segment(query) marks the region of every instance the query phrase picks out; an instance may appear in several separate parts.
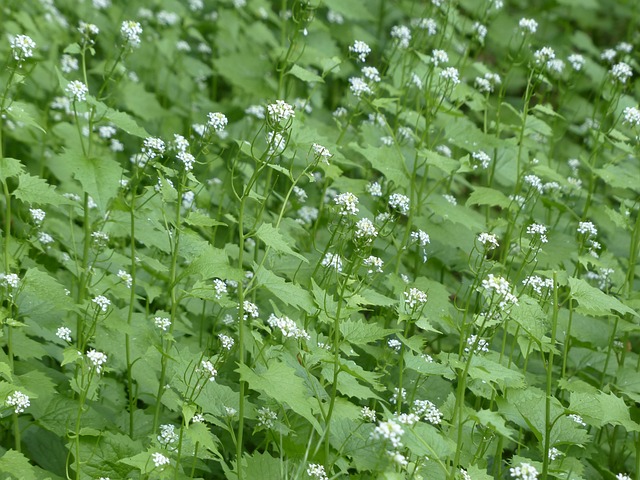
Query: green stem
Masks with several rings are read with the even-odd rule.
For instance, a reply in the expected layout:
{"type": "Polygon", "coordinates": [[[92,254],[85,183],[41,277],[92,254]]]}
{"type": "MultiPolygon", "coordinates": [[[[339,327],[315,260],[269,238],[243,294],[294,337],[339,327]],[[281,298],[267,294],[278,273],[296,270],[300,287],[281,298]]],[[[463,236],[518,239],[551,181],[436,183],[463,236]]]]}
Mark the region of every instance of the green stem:
{"type": "MultiPolygon", "coordinates": [[[[130,214],[130,249],[131,269],[130,273],[132,280],[130,291],[129,305],[127,323],[131,328],[135,299],[136,278],[135,227],[135,193],[133,193],[130,214]]],[[[133,438],[135,429],[134,421],[135,403],[136,403],[134,391],[134,387],[132,377],[132,370],[133,366],[131,350],[131,338],[128,330],[125,336],[125,347],[127,370],[127,379],[129,403],[129,435],[133,438]]]]}
{"type": "Polygon", "coordinates": [[[553,271],[553,313],[551,337],[546,370],[546,387],[545,410],[545,431],[543,455],[543,463],[542,478],[547,478],[549,463],[550,437],[552,427],[551,416],[552,383],[553,377],[554,354],[555,348],[558,318],[558,300],[557,277],[557,272],[553,271]]]}

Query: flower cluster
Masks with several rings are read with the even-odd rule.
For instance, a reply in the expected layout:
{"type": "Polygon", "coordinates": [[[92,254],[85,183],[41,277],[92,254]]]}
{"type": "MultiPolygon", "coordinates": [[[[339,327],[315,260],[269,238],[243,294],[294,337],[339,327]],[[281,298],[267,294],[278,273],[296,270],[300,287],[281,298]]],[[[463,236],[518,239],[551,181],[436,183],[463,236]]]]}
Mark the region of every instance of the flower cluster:
{"type": "Polygon", "coordinates": [[[267,111],[270,118],[277,123],[283,121],[287,121],[295,117],[295,112],[293,107],[289,104],[282,100],[276,100],[276,103],[267,105],[267,111]]]}
{"type": "Polygon", "coordinates": [[[257,410],[257,419],[260,426],[268,429],[273,428],[277,419],[277,414],[273,411],[267,407],[263,407],[257,410]]]}
{"type": "Polygon", "coordinates": [[[528,463],[521,463],[520,466],[510,468],[510,476],[515,479],[520,480],[536,480],[538,477],[538,473],[537,469],[528,463]]]}
{"type": "Polygon", "coordinates": [[[468,354],[473,350],[474,354],[488,353],[489,349],[489,343],[486,339],[479,338],[475,335],[470,335],[467,339],[467,346],[464,348],[464,352],[468,354]]]}
{"type": "Polygon", "coordinates": [[[154,322],[155,326],[163,331],[167,331],[170,327],[171,323],[170,319],[163,317],[157,316],[154,318],[154,322]]]}
{"type": "Polygon", "coordinates": [[[157,452],[156,452],[152,454],[152,461],[153,461],[156,468],[160,467],[161,468],[170,463],[170,459],[162,454],[157,452]]]}
{"type": "Polygon", "coordinates": [[[103,312],[106,312],[108,308],[111,304],[111,301],[106,297],[102,295],[98,295],[92,299],[92,302],[96,304],[99,309],[103,312]]]}
{"type": "Polygon", "coordinates": [[[353,215],[357,214],[359,210],[357,207],[359,200],[357,196],[350,192],[346,192],[335,196],[334,199],[335,204],[340,207],[338,214],[342,216],[353,215]]]}
{"type": "Polygon", "coordinates": [[[338,272],[342,272],[342,260],[339,254],[334,254],[327,252],[324,257],[321,263],[322,267],[330,267],[335,268],[338,272]]]}
{"type": "Polygon", "coordinates": [[[487,278],[482,281],[482,286],[492,298],[496,294],[499,300],[499,307],[502,309],[508,306],[517,305],[519,302],[517,297],[511,293],[511,287],[508,281],[502,277],[497,277],[490,273],[487,278]]]}
{"type": "Polygon", "coordinates": [[[539,236],[541,243],[548,243],[547,234],[547,227],[543,225],[534,223],[527,227],[526,233],[534,236],[539,236]]]}
{"type": "Polygon", "coordinates": [[[419,289],[411,287],[408,292],[406,290],[404,293],[405,297],[405,303],[412,309],[425,304],[427,301],[427,294],[419,289]]]}
{"type": "Polygon", "coordinates": [[[92,349],[87,352],[87,357],[95,369],[97,374],[100,374],[102,370],[102,366],[106,363],[108,358],[107,355],[94,349],[92,349]]]}
{"type": "Polygon", "coordinates": [[[142,33],[142,28],[140,23],[134,21],[129,20],[129,21],[122,21],[120,32],[126,44],[134,48],[138,47],[141,41],[140,36],[142,33]]]}
{"type": "Polygon", "coordinates": [[[522,281],[524,286],[531,286],[533,291],[539,295],[543,295],[543,289],[549,290],[553,289],[553,279],[544,279],[539,276],[529,276],[522,281]]]}
{"type": "Polygon", "coordinates": [[[10,44],[12,51],[13,59],[20,63],[24,61],[24,60],[33,56],[33,51],[36,47],[36,43],[29,36],[25,35],[17,35],[14,37],[10,38],[10,44]]]}
{"type": "Polygon", "coordinates": [[[402,447],[402,443],[401,438],[404,433],[404,431],[400,424],[392,420],[382,421],[376,426],[371,435],[375,439],[379,439],[381,438],[390,442],[394,449],[402,447]]]}
{"type": "Polygon", "coordinates": [[[363,260],[363,264],[365,267],[369,267],[368,271],[369,275],[375,272],[381,273],[384,264],[383,260],[378,257],[374,256],[369,256],[363,260]]]}
{"type": "Polygon", "coordinates": [[[217,371],[214,367],[211,361],[207,360],[202,360],[200,366],[200,371],[208,375],[208,381],[215,381],[218,372],[217,371]]]}
{"type": "Polygon", "coordinates": [[[286,316],[279,317],[272,313],[267,320],[267,322],[271,328],[275,328],[279,329],[284,337],[289,338],[304,339],[309,340],[310,338],[309,334],[303,329],[299,328],[293,320],[286,316]]]}
{"type": "Polygon", "coordinates": [[[16,391],[7,397],[5,402],[8,407],[13,407],[16,414],[23,413],[30,405],[30,398],[26,395],[20,391],[16,391]]]}
{"type": "Polygon", "coordinates": [[[68,83],[65,89],[65,92],[70,99],[74,102],[82,102],[86,100],[86,96],[88,92],[88,87],[82,81],[75,80],[68,83]]]}
{"type": "Polygon", "coordinates": [[[443,413],[436,407],[434,403],[428,400],[422,400],[418,399],[414,400],[413,407],[412,406],[413,413],[422,418],[429,423],[433,425],[437,425],[441,423],[443,417],[443,413]]]}
{"type": "Polygon", "coordinates": [[[499,243],[498,243],[496,235],[484,232],[479,234],[477,238],[480,243],[484,245],[486,250],[491,250],[499,247],[499,243]]]}
{"type": "Polygon", "coordinates": [[[362,240],[366,243],[373,241],[377,236],[378,232],[374,225],[370,220],[366,218],[361,218],[356,224],[356,229],[353,236],[357,239],[362,240]]]}
{"type": "Polygon", "coordinates": [[[394,194],[390,195],[388,203],[391,208],[396,210],[400,212],[401,214],[406,216],[409,212],[410,206],[410,199],[406,196],[402,194],[396,193],[392,193],[394,194]]]}
{"type": "Polygon", "coordinates": [[[306,473],[311,477],[320,480],[328,480],[325,470],[324,466],[317,464],[309,464],[306,473]]]}
{"type": "Polygon", "coordinates": [[[353,45],[349,46],[349,51],[356,54],[357,57],[360,62],[365,62],[367,56],[371,51],[369,45],[362,41],[356,40],[353,45]]]}

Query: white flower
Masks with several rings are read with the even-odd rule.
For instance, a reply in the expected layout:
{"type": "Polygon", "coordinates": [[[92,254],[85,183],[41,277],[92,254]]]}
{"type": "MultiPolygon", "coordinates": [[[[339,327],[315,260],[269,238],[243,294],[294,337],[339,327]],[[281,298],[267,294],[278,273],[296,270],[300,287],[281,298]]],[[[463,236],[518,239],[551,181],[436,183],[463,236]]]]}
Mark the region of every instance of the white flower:
{"type": "Polygon", "coordinates": [[[304,339],[309,340],[310,338],[309,334],[303,329],[299,328],[293,320],[286,316],[278,317],[272,313],[267,320],[267,322],[271,328],[275,328],[279,329],[284,337],[289,338],[304,339]]]}
{"type": "Polygon", "coordinates": [[[214,279],[213,282],[213,287],[215,291],[215,298],[219,300],[222,296],[228,292],[226,283],[220,279],[214,279]]]}
{"type": "Polygon", "coordinates": [[[571,66],[575,71],[581,71],[584,66],[585,62],[585,60],[583,56],[579,54],[571,54],[567,59],[571,66]]]}
{"type": "Polygon", "coordinates": [[[631,480],[631,477],[627,474],[622,473],[618,473],[616,476],[616,480],[631,480]]]}
{"type": "Polygon", "coordinates": [[[54,240],[52,236],[45,232],[38,232],[38,240],[41,244],[46,245],[48,245],[54,242],[54,240]]]}
{"type": "Polygon", "coordinates": [[[640,126],[640,109],[633,107],[626,107],[623,112],[624,119],[624,123],[627,123],[634,127],[640,126]]]}
{"type": "Polygon", "coordinates": [[[36,47],[36,43],[27,35],[17,35],[14,37],[10,38],[10,44],[12,51],[13,58],[19,62],[25,61],[24,60],[33,56],[33,51],[36,47]]]}
{"type": "Polygon", "coordinates": [[[367,56],[371,51],[370,47],[366,43],[362,41],[356,40],[353,45],[349,47],[349,51],[356,54],[360,62],[365,62],[367,56]]]}
{"type": "Polygon", "coordinates": [[[124,39],[127,44],[134,48],[138,47],[140,43],[140,34],[142,34],[142,29],[140,23],[133,21],[124,21],[122,22],[120,31],[121,35],[124,39]]]}
{"type": "Polygon", "coordinates": [[[97,374],[101,374],[102,367],[107,361],[108,358],[107,355],[94,349],[92,349],[87,352],[87,357],[91,362],[95,368],[97,374]]]}
{"type": "Polygon", "coordinates": [[[359,210],[357,207],[359,200],[357,196],[350,192],[346,192],[335,196],[334,199],[335,204],[340,206],[339,215],[344,216],[357,214],[359,210]]]}
{"type": "Polygon", "coordinates": [[[235,343],[233,338],[227,335],[223,334],[219,334],[218,337],[220,339],[222,346],[222,348],[227,350],[231,350],[235,343]]]}
{"type": "Polygon", "coordinates": [[[209,377],[208,381],[215,381],[218,372],[217,371],[209,360],[202,360],[201,363],[201,368],[209,377]]]}
{"type": "Polygon", "coordinates": [[[555,58],[555,51],[550,47],[543,47],[535,52],[534,55],[535,63],[538,65],[543,65],[548,61],[555,58]]]}
{"type": "Polygon", "coordinates": [[[570,414],[567,416],[575,422],[582,426],[586,426],[586,424],[581,416],[576,414],[570,414]]]}
{"type": "Polygon", "coordinates": [[[342,260],[339,254],[334,254],[327,252],[321,263],[322,266],[335,268],[338,272],[342,272],[342,260]]]}
{"type": "Polygon", "coordinates": [[[440,72],[440,77],[446,81],[452,83],[454,86],[460,83],[458,70],[454,67],[448,67],[440,72]]]}
{"type": "Polygon", "coordinates": [[[512,478],[519,480],[536,480],[538,476],[538,472],[535,467],[534,467],[528,463],[521,463],[520,466],[510,468],[510,474],[512,478]]]}
{"type": "Polygon", "coordinates": [[[415,231],[411,232],[411,238],[421,246],[423,247],[430,243],[430,236],[425,232],[421,230],[417,230],[419,231],[415,231]]]}
{"type": "Polygon", "coordinates": [[[401,214],[406,216],[409,212],[410,206],[410,200],[407,196],[397,193],[393,193],[395,194],[390,195],[388,203],[391,208],[398,210],[401,214]]]}
{"type": "Polygon", "coordinates": [[[608,62],[612,62],[615,58],[617,54],[616,50],[612,49],[606,49],[601,53],[600,58],[608,62]]]}
{"type": "Polygon", "coordinates": [[[613,66],[610,71],[611,74],[614,78],[616,80],[623,84],[626,84],[633,74],[631,67],[625,62],[621,62],[614,65],[613,66]]]}
{"type": "Polygon", "coordinates": [[[484,41],[488,31],[486,26],[478,22],[474,22],[472,29],[479,42],[479,43],[484,44],[484,41]]]}
{"type": "Polygon", "coordinates": [[[443,417],[443,413],[435,406],[435,404],[428,400],[418,400],[414,400],[414,402],[412,409],[415,414],[419,416],[424,418],[424,420],[434,425],[440,424],[443,417]]]}
{"type": "Polygon", "coordinates": [[[167,331],[171,324],[171,322],[169,318],[159,317],[161,316],[156,316],[154,319],[154,323],[156,327],[164,331],[167,331]]]}
{"type": "Polygon", "coordinates": [[[251,302],[245,300],[243,303],[244,311],[245,313],[244,318],[246,319],[250,317],[251,318],[258,318],[259,316],[259,311],[257,306],[251,302]]]}
{"type": "Polygon", "coordinates": [[[502,277],[497,277],[490,273],[487,278],[482,281],[482,286],[486,291],[487,296],[492,299],[494,295],[497,295],[497,300],[499,300],[499,308],[503,309],[512,305],[518,305],[519,301],[517,297],[511,293],[511,287],[508,281],[502,277]]]}
{"type": "Polygon", "coordinates": [[[258,412],[257,418],[258,422],[261,427],[269,429],[269,428],[273,428],[277,419],[277,414],[273,411],[267,407],[263,407],[257,410],[257,414],[258,412]]]}
{"type": "Polygon", "coordinates": [[[395,338],[392,338],[388,340],[387,345],[392,349],[397,352],[401,351],[402,344],[399,340],[395,338]]]}
{"type": "Polygon", "coordinates": [[[153,159],[164,154],[165,150],[165,144],[163,140],[157,137],[146,137],[143,143],[142,153],[150,159],[153,159]]]}
{"type": "Polygon", "coordinates": [[[169,464],[170,463],[170,459],[162,454],[157,452],[156,452],[152,454],[152,459],[156,468],[161,467],[162,467],[169,464]]]}
{"type": "Polygon", "coordinates": [[[588,221],[586,222],[579,222],[578,228],[577,229],[578,233],[583,234],[595,236],[598,234],[597,229],[593,223],[588,221]]]}
{"type": "Polygon", "coordinates": [[[364,77],[374,82],[380,82],[381,79],[377,68],[370,66],[366,66],[362,68],[362,73],[364,77]]]}
{"type": "Polygon", "coordinates": [[[106,312],[108,308],[111,304],[111,301],[106,297],[102,295],[98,295],[92,299],[92,302],[96,304],[98,308],[100,308],[102,312],[106,312]]]}
{"type": "Polygon", "coordinates": [[[95,25],[90,23],[86,23],[80,20],[78,28],[79,33],[88,38],[90,43],[95,43],[88,37],[97,36],[99,33],[99,28],[95,25]]]}
{"type": "Polygon", "coordinates": [[[63,73],[69,73],[78,70],[79,67],[78,60],[70,55],[65,54],[61,56],[60,64],[60,68],[63,73]]]}
{"type": "Polygon", "coordinates": [[[164,10],[162,10],[157,13],[156,19],[157,17],[158,24],[162,25],[171,26],[176,24],[180,22],[180,17],[177,13],[164,10]]]}
{"type": "Polygon", "coordinates": [[[323,466],[319,464],[309,464],[309,466],[307,469],[307,475],[308,475],[319,480],[327,480],[328,478],[326,474],[324,466],[323,466]]]}
{"type": "Polygon", "coordinates": [[[16,414],[23,413],[30,405],[30,398],[26,395],[20,391],[16,391],[7,397],[5,402],[7,406],[13,407],[16,414]]]}
{"type": "Polygon", "coordinates": [[[548,241],[546,234],[547,232],[547,227],[543,225],[534,223],[527,227],[526,233],[535,236],[539,236],[541,243],[547,243],[548,241]]]}
{"type": "Polygon", "coordinates": [[[442,195],[445,200],[452,205],[457,205],[457,202],[456,198],[452,195],[448,194],[444,194],[442,195]]]}
{"type": "Polygon", "coordinates": [[[67,327],[62,326],[57,329],[56,334],[57,337],[67,342],[71,342],[72,340],[71,335],[71,331],[72,330],[67,327]]]}
{"type": "Polygon", "coordinates": [[[46,216],[46,212],[40,209],[35,208],[37,209],[30,209],[30,213],[35,225],[40,226],[43,222],[46,216]]]}
{"type": "Polygon", "coordinates": [[[437,145],[435,149],[438,153],[446,157],[451,158],[452,156],[452,152],[450,148],[446,145],[437,145]]]}
{"type": "Polygon", "coordinates": [[[401,25],[397,25],[391,28],[391,37],[396,39],[399,48],[403,49],[408,48],[411,38],[411,33],[408,27],[401,25]]]}
{"type": "Polygon", "coordinates": [[[366,94],[371,94],[372,91],[368,84],[360,77],[349,77],[349,83],[351,84],[350,88],[352,92],[356,97],[360,97],[363,93],[366,94]]]}
{"type": "Polygon", "coordinates": [[[531,286],[533,291],[539,295],[543,295],[543,289],[547,289],[549,290],[553,288],[553,279],[544,279],[539,276],[535,275],[533,276],[529,276],[523,280],[523,286],[531,286]]]}
{"type": "Polygon", "coordinates": [[[271,131],[267,133],[267,142],[269,146],[269,155],[277,155],[281,153],[285,150],[286,146],[286,139],[281,133],[271,131]]]}
{"type": "Polygon", "coordinates": [[[344,17],[339,13],[333,10],[329,9],[327,13],[327,21],[330,23],[334,23],[340,25],[344,23],[344,17]]]}
{"type": "Polygon", "coordinates": [[[295,117],[295,111],[291,105],[282,100],[276,100],[276,103],[267,105],[267,111],[272,120],[276,122],[287,121],[295,117]]]}
{"type": "Polygon", "coordinates": [[[478,235],[478,241],[484,245],[487,250],[491,250],[499,246],[496,235],[483,232],[478,235]]]}
{"type": "Polygon", "coordinates": [[[406,296],[405,303],[412,309],[418,306],[424,305],[427,301],[427,294],[419,289],[411,287],[408,292],[406,291],[404,292],[405,298],[406,296]]]}
{"type": "Polygon", "coordinates": [[[120,279],[124,281],[127,287],[127,288],[131,288],[132,284],[132,277],[130,274],[123,270],[119,270],[117,275],[120,279]]]}
{"type": "Polygon", "coordinates": [[[443,50],[434,49],[432,52],[432,63],[436,66],[437,66],[442,63],[447,63],[449,60],[447,53],[443,50]]]}
{"type": "Polygon", "coordinates": [[[472,347],[475,354],[486,353],[489,351],[488,345],[489,345],[488,341],[484,339],[478,339],[477,335],[473,334],[475,335],[470,335],[467,339],[467,345],[464,349],[464,352],[468,354],[471,351],[472,347]],[[475,343],[475,347],[473,349],[474,345],[475,343]]]}
{"type": "Polygon", "coordinates": [[[215,132],[220,132],[224,130],[228,123],[227,117],[223,114],[219,112],[211,112],[207,115],[208,117],[207,126],[211,127],[215,132]]]}
{"type": "Polygon", "coordinates": [[[411,26],[415,28],[427,31],[427,35],[432,36],[436,35],[437,31],[437,25],[436,21],[431,18],[418,18],[411,21],[411,26]]]}
{"type": "Polygon", "coordinates": [[[473,166],[474,170],[480,167],[484,169],[488,169],[491,159],[488,154],[481,150],[479,151],[473,152],[471,156],[474,161],[473,166]]]}
{"type": "Polygon", "coordinates": [[[382,439],[390,441],[394,448],[400,448],[402,445],[401,438],[404,433],[403,428],[399,424],[392,420],[389,420],[384,422],[380,422],[375,428],[371,435],[375,439],[383,438],[382,439]]]}
{"type": "MultiPolygon", "coordinates": [[[[550,460],[552,461],[557,459],[558,458],[562,455],[562,452],[555,447],[551,447],[553,448],[550,448],[548,453],[549,459],[550,460]]],[[[617,479],[620,480],[626,480],[624,479],[617,479]]],[[[630,480],[632,479],[627,479],[630,480]]]]}
{"type": "Polygon", "coordinates": [[[540,193],[544,192],[543,191],[543,185],[541,180],[538,176],[531,174],[530,175],[526,175],[524,178],[524,182],[532,187],[540,193]]]}
{"type": "Polygon", "coordinates": [[[354,236],[359,239],[363,239],[365,242],[369,242],[376,238],[378,234],[378,232],[373,223],[368,218],[363,218],[356,223],[356,230],[354,236]]]}
{"type": "Polygon", "coordinates": [[[332,155],[329,151],[328,149],[321,145],[316,143],[313,143],[312,147],[315,155],[319,158],[323,160],[326,164],[329,164],[328,159],[332,157],[332,155]]]}
{"type": "Polygon", "coordinates": [[[376,420],[376,412],[367,406],[363,406],[361,410],[361,415],[365,421],[370,422],[375,422],[376,420]]]}
{"type": "Polygon", "coordinates": [[[370,182],[366,187],[367,192],[371,195],[375,197],[377,197],[382,196],[381,185],[377,182],[370,182]]]}
{"type": "Polygon", "coordinates": [[[195,162],[195,158],[191,153],[184,151],[180,151],[176,156],[176,157],[179,161],[183,163],[185,170],[185,171],[189,172],[193,169],[193,165],[195,162]]]}
{"type": "Polygon", "coordinates": [[[164,424],[160,426],[160,433],[157,437],[158,441],[162,444],[166,445],[177,442],[179,438],[178,434],[175,431],[175,426],[170,424],[164,424]]]}
{"type": "Polygon", "coordinates": [[[370,274],[376,272],[381,273],[384,264],[383,260],[378,257],[374,256],[370,256],[363,260],[363,265],[369,267],[368,272],[370,274]]]}
{"type": "Polygon", "coordinates": [[[522,18],[519,22],[519,26],[522,31],[522,35],[529,33],[534,34],[532,33],[536,33],[538,25],[536,21],[532,19],[522,18]]]}
{"type": "Polygon", "coordinates": [[[82,81],[75,80],[68,83],[65,89],[65,92],[70,99],[74,102],[81,102],[86,100],[86,96],[88,92],[88,88],[82,81]]]}

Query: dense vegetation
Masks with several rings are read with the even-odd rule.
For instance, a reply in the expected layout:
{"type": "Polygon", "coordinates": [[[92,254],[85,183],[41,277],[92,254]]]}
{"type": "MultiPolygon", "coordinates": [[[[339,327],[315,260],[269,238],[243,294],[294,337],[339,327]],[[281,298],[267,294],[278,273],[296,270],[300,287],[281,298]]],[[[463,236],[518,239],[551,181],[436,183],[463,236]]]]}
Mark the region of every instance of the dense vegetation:
{"type": "Polygon", "coordinates": [[[0,470],[3,478],[35,479],[212,478],[247,479],[631,479],[640,473],[640,275],[640,127],[639,2],[632,0],[312,0],[129,0],[5,0],[0,7],[0,135],[1,231],[0,470]]]}

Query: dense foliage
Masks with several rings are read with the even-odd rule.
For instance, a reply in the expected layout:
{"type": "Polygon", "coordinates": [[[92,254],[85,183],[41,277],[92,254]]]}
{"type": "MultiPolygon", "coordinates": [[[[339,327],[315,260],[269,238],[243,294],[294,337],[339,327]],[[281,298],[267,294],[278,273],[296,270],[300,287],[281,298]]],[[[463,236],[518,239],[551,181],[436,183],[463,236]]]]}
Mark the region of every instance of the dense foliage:
{"type": "Polygon", "coordinates": [[[37,479],[208,478],[251,479],[477,479],[492,478],[631,479],[640,473],[640,303],[638,261],[640,245],[640,60],[639,2],[632,0],[280,0],[128,0],[5,0],[0,7],[0,135],[1,231],[0,470],[3,478],[37,479]]]}

